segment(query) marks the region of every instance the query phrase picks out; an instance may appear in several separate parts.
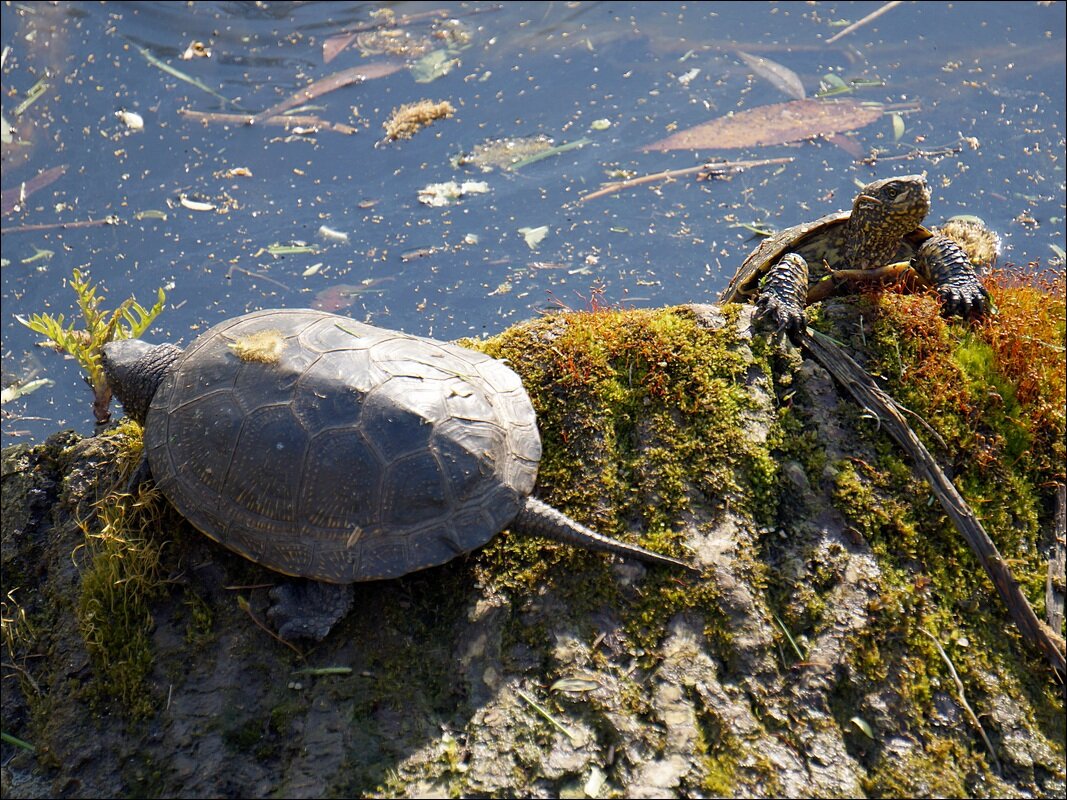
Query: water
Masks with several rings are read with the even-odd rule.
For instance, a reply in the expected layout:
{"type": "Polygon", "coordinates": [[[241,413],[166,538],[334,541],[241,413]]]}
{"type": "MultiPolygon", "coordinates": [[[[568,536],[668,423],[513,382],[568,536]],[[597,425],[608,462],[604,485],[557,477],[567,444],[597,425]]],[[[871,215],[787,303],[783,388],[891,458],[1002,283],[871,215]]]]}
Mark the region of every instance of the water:
{"type": "Polygon", "coordinates": [[[878,3],[398,3],[391,6],[413,37],[434,31],[435,10],[446,9],[470,36],[451,73],[421,84],[407,70],[334,91],[312,102],[319,117],[360,131],[291,135],[279,127],[191,122],[179,110],[259,112],[326,74],[390,58],[350,46],[324,65],[322,42],[372,18],[373,4],[231,3],[3,4],[3,112],[25,144],[4,148],[3,187],[9,189],[51,167],[68,165],[64,176],[29,197],[25,210],[3,217],[3,382],[45,376],[55,383],[4,406],[3,443],[40,440],[60,428],[92,432],[91,397],[74,362],[34,345],[41,338],[16,322],[15,314],[76,312],[66,278],[78,267],[102,284],[111,308],[131,294],[148,305],[163,285],[168,305],[147,338],[186,343],[215,322],[260,307],[323,305],[375,324],[445,339],[492,334],[548,308],[586,308],[594,295],[613,305],[654,306],[715,299],[756,240],[740,222],[787,226],[850,205],[855,184],[892,174],[927,172],[933,187],[933,222],[959,213],[976,214],[1001,233],[1006,247],[1000,263],[1053,266],[1064,243],[1064,3],[905,3],[829,46],[825,40],[882,5],[878,3]],[[873,166],[826,140],[734,150],[643,152],[642,146],[717,116],[791,99],[737,58],[738,49],[773,60],[797,72],[810,96],[826,73],[881,82],[854,96],[903,108],[898,142],[890,113],[851,135],[854,152],[884,151],[873,166]],[[452,158],[486,140],[538,134],[560,144],[588,138],[591,143],[511,172],[452,166],[452,158]],[[579,199],[617,174],[641,175],[694,166],[712,157],[732,159],[794,158],[787,165],[753,168],[728,180],[656,182],[586,202],[579,199]],[[450,100],[457,112],[406,141],[384,143],[382,125],[393,108],[420,99],[450,100]],[[487,181],[491,190],[440,209],[419,203],[419,188],[452,179],[487,181]],[[149,63],[138,47],[231,100],[233,107],[149,63]],[[116,216],[118,225],[11,232],[21,226],[93,220],[116,216]],[[19,116],[13,110],[45,74],[51,87],[19,116]],[[313,243],[318,253],[273,257],[265,247],[313,243]],[[178,58],[194,39],[210,46],[211,58],[178,58]],[[131,132],[116,115],[125,109],[142,115],[145,129],[131,132]],[[549,227],[534,251],[519,228],[549,227]],[[894,160],[918,148],[932,153],[947,146],[956,153],[894,160]],[[217,206],[213,212],[181,206],[181,197],[217,206]],[[347,234],[347,241],[320,237],[322,225],[347,234]],[[150,209],[165,212],[166,219],[135,216],[150,209]],[[244,167],[252,177],[227,176],[244,167]]]}

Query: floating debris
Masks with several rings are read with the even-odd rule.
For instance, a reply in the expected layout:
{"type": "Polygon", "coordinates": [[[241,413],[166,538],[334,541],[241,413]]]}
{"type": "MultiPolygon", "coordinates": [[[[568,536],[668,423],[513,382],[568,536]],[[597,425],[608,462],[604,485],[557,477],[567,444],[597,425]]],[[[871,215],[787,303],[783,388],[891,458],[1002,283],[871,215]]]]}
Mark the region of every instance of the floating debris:
{"type": "Polygon", "coordinates": [[[335,230],[324,225],[321,225],[317,232],[320,237],[328,241],[339,242],[349,242],[349,236],[346,232],[335,230]]]}
{"type": "Polygon", "coordinates": [[[183,207],[193,211],[204,212],[215,210],[216,206],[210,202],[200,201],[191,199],[182,193],[179,198],[179,202],[183,207]]]}
{"type": "Polygon", "coordinates": [[[455,112],[455,107],[447,100],[436,102],[427,99],[405,104],[393,110],[390,116],[383,125],[388,140],[406,139],[410,138],[421,129],[431,124],[434,120],[450,118],[455,112]]]}
{"type": "Polygon", "coordinates": [[[449,181],[444,183],[431,184],[418,191],[418,200],[427,205],[435,207],[444,206],[468,194],[479,194],[488,193],[489,187],[485,181],[467,181],[460,184],[455,181],[449,181]]]}
{"type": "Polygon", "coordinates": [[[475,146],[470,153],[462,154],[453,159],[454,166],[474,165],[487,172],[496,169],[508,169],[532,156],[545,152],[553,147],[553,142],[549,137],[542,135],[528,137],[513,137],[485,141],[475,146]]]}
{"type": "Polygon", "coordinates": [[[192,41],[179,57],[182,60],[191,60],[195,58],[210,58],[212,54],[211,49],[203,43],[199,41],[192,41]]]}
{"type": "Polygon", "coordinates": [[[144,129],[144,119],[139,113],[122,110],[115,113],[115,115],[130,131],[140,131],[144,129]]]}
{"type": "Polygon", "coordinates": [[[549,233],[549,229],[547,225],[535,227],[524,227],[517,230],[524,238],[527,244],[532,250],[536,250],[539,245],[547,235],[549,233]]]}
{"type": "Polygon", "coordinates": [[[410,66],[409,70],[417,83],[427,83],[448,74],[454,68],[460,64],[460,59],[454,56],[454,51],[447,49],[439,49],[427,54],[410,66]]]}

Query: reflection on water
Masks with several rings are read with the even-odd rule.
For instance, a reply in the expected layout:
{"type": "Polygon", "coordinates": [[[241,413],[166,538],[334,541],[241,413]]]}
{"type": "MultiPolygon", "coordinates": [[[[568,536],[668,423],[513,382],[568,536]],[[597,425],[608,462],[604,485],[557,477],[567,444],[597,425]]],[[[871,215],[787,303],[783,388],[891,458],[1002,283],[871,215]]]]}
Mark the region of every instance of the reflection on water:
{"type": "Polygon", "coordinates": [[[442,339],[490,333],[556,305],[582,307],[595,289],[610,303],[657,305],[712,299],[755,243],[748,225],[786,226],[849,205],[854,185],[890,174],[927,171],[934,189],[934,221],[960,213],[977,214],[1002,233],[1011,263],[1053,263],[1064,242],[1064,4],[905,4],[829,45],[826,41],[877,4],[395,3],[392,20],[361,4],[203,3],[3,5],[4,190],[65,164],[66,169],[3,218],[3,385],[36,375],[56,383],[4,406],[3,441],[37,440],[66,425],[91,430],[90,398],[73,363],[34,346],[36,337],[13,319],[37,311],[71,314],[72,298],[64,283],[74,267],[88,270],[117,302],[131,293],[148,302],[165,285],[169,303],[151,337],[185,342],[218,320],[256,308],[331,303],[360,319],[442,339]],[[845,137],[732,149],[649,152],[643,147],[715,117],[790,100],[789,87],[752,64],[760,57],[796,76],[809,97],[822,85],[853,87],[851,99],[885,104],[891,112],[845,137]],[[357,66],[372,76],[311,99],[292,112],[337,126],[242,124],[314,82],[357,66]],[[581,197],[607,182],[693,167],[708,159],[792,161],[747,170],[726,180],[699,181],[685,173],[582,202],[581,197]],[[457,111],[405,140],[384,142],[383,124],[395,107],[423,99],[450,102],[457,111]],[[487,143],[536,137],[561,146],[546,157],[482,165],[460,158],[487,143]],[[418,200],[429,184],[484,180],[490,189],[435,208],[418,200]],[[237,114],[226,125],[182,113],[237,114]],[[128,128],[118,112],[140,114],[144,130],[128,128]],[[181,57],[197,41],[206,57],[181,57]],[[396,58],[405,63],[399,72],[381,68],[396,58]]]}

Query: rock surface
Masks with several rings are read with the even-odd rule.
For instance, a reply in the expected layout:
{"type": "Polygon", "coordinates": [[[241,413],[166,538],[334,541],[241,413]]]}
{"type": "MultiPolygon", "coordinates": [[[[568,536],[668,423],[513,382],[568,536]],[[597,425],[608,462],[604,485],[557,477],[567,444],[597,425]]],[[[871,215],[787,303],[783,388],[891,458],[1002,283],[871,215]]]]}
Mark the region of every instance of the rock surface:
{"type": "MultiPolygon", "coordinates": [[[[600,797],[749,796],[1063,796],[1065,705],[1046,663],[1019,639],[988,581],[891,446],[820,368],[789,345],[750,338],[747,309],[697,306],[669,310],[561,314],[521,325],[476,346],[510,360],[532,392],[546,446],[538,494],[605,533],[696,560],[705,570],[700,579],[503,534],[477,554],[399,580],[357,585],[354,610],[320,646],[300,654],[273,639],[249,617],[263,618],[274,575],[231,554],[192,530],[162,503],[148,525],[123,523],[97,502],[119,478],[129,433],[85,439],[64,432],[37,447],[16,446],[3,452],[4,731],[33,744],[34,753],[4,743],[4,797],[305,797],[333,795],[600,797]],[[948,669],[922,630],[930,629],[951,657],[995,755],[969,720],[948,669]],[[105,563],[119,571],[147,554],[150,562],[129,584],[92,588],[105,563]],[[120,537],[117,552],[101,545],[101,530],[120,537]]],[[[1048,511],[1039,488],[1047,476],[1036,467],[1026,476],[1030,511],[1014,514],[1015,538],[1001,546],[1036,588],[1048,511]]],[[[827,311],[825,324],[852,339],[856,313],[827,311]]],[[[1022,503],[1019,483],[989,490],[1015,494],[1004,506],[1022,503]]],[[[952,452],[952,465],[973,462],[976,452],[952,452]]]]}

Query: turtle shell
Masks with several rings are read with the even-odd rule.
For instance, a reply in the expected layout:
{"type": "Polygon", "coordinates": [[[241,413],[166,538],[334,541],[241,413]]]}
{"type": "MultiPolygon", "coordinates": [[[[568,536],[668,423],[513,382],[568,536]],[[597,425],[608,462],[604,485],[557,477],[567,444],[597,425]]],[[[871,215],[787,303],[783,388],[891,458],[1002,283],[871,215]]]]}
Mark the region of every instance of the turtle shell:
{"type": "MultiPolygon", "coordinates": [[[[843,261],[845,251],[846,225],[851,215],[851,211],[838,211],[809,222],[787,228],[765,239],[747,257],[720,297],[720,302],[743,302],[757,296],[762,277],[787,253],[798,253],[808,262],[810,281],[812,285],[827,274],[829,269],[849,268],[843,261]]],[[[896,256],[888,263],[911,260],[921,243],[933,235],[926,227],[920,225],[902,238],[896,256]]]]}
{"type": "Polygon", "coordinates": [[[349,318],[314,310],[267,310],[231,319],[208,330],[183,352],[154,395],[145,424],[145,448],[154,479],[165,496],[200,531],[243,556],[282,573],[338,583],[394,577],[442,563],[485,544],[514,518],[534,486],[541,449],[534,410],[518,376],[501,362],[469,349],[359,323],[349,318]]]}

